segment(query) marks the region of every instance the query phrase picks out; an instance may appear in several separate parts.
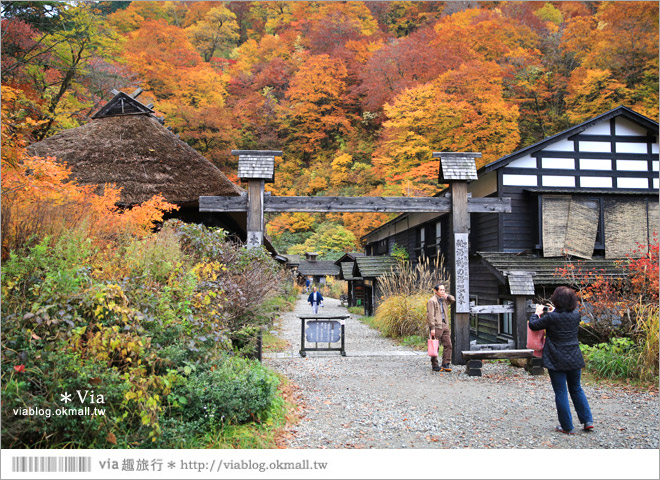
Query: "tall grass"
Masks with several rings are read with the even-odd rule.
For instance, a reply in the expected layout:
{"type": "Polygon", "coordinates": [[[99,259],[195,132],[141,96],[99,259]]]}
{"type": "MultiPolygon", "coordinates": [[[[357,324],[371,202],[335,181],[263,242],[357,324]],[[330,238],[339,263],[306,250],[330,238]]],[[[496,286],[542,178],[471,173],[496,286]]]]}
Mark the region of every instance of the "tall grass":
{"type": "Polygon", "coordinates": [[[380,279],[380,283],[382,295],[386,298],[401,295],[405,295],[409,296],[424,293],[430,295],[432,292],[432,287],[439,283],[444,284],[448,292],[450,288],[449,277],[444,265],[444,257],[439,255],[432,259],[428,257],[422,257],[414,267],[410,261],[403,261],[399,263],[399,269],[388,274],[380,279]]]}
{"type": "Polygon", "coordinates": [[[379,330],[386,336],[396,338],[416,335],[419,336],[428,336],[426,322],[426,306],[429,296],[428,294],[418,294],[410,296],[406,295],[397,295],[386,298],[378,308],[375,317],[374,322],[379,330]]]}
{"type": "Polygon", "coordinates": [[[374,317],[374,324],[384,335],[392,338],[419,337],[427,338],[428,334],[426,319],[426,305],[432,294],[432,287],[440,282],[449,288],[449,276],[445,270],[443,257],[438,256],[433,259],[424,257],[414,266],[408,261],[400,262],[399,269],[381,278],[380,282],[383,301],[379,306],[374,317]]]}
{"type": "Polygon", "coordinates": [[[649,304],[639,303],[635,308],[637,341],[639,348],[639,355],[638,359],[639,371],[639,375],[641,379],[650,380],[657,379],[659,372],[659,358],[660,353],[659,348],[660,334],[659,313],[660,307],[656,304],[649,304]]]}

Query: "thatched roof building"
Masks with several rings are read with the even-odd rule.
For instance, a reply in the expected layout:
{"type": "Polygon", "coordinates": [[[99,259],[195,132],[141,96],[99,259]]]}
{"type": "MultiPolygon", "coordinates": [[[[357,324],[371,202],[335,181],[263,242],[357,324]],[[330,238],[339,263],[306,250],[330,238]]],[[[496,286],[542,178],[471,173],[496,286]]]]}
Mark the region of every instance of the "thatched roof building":
{"type": "Polygon", "coordinates": [[[81,184],[99,185],[100,190],[107,184],[114,184],[122,189],[119,205],[127,207],[144,202],[156,194],[162,194],[166,200],[179,206],[180,210],[172,215],[184,220],[220,226],[245,238],[245,214],[204,214],[199,212],[199,196],[239,196],[243,190],[231,182],[218,168],[161,124],[154,116],[150,106],[144,105],[135,99],[139,91],[130,96],[120,91],[85,125],[64,131],[28,147],[29,154],[36,156],[52,156],[65,163],[71,168],[73,177],[81,184]]]}

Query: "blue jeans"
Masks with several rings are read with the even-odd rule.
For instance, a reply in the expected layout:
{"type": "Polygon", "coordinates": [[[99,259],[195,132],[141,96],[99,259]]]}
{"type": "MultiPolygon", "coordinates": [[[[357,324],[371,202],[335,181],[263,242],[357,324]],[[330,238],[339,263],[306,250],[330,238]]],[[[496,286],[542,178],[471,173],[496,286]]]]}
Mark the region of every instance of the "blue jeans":
{"type": "Polygon", "coordinates": [[[566,371],[548,370],[555,396],[555,400],[559,421],[562,428],[567,431],[573,430],[573,425],[571,412],[568,397],[569,392],[578,417],[579,422],[583,424],[593,421],[591,411],[585,394],[581,386],[581,369],[566,371]]]}

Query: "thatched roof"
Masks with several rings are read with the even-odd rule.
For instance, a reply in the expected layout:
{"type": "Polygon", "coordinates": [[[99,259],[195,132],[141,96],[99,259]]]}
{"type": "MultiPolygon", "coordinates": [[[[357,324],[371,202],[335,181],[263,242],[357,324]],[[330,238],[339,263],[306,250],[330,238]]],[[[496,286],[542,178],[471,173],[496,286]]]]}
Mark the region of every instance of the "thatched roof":
{"type": "Polygon", "coordinates": [[[82,126],[64,131],[28,147],[28,152],[35,156],[53,156],[67,164],[72,170],[72,175],[81,184],[115,184],[122,189],[120,204],[126,206],[141,203],[159,193],[168,201],[183,207],[197,207],[199,196],[239,196],[243,190],[231,182],[219,169],[162,125],[152,115],[134,114],[97,118],[82,126]]]}

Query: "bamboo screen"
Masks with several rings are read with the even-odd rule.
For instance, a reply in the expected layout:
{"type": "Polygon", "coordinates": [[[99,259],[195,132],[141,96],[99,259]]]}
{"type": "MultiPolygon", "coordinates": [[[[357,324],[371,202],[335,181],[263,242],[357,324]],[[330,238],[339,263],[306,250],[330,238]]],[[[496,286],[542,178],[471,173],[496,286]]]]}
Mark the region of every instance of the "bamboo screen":
{"type": "Polygon", "coordinates": [[[636,248],[637,243],[646,244],[648,240],[647,204],[645,199],[604,199],[605,258],[624,258],[636,248]]]}
{"type": "Polygon", "coordinates": [[[600,212],[599,201],[582,198],[572,198],[569,207],[567,227],[565,243],[562,253],[566,255],[571,255],[587,259],[592,258],[597,234],[600,212]]]}
{"type": "Polygon", "coordinates": [[[542,223],[543,257],[554,257],[561,256],[565,244],[571,196],[542,196],[542,223]]]}

